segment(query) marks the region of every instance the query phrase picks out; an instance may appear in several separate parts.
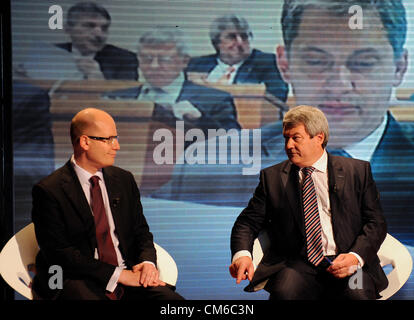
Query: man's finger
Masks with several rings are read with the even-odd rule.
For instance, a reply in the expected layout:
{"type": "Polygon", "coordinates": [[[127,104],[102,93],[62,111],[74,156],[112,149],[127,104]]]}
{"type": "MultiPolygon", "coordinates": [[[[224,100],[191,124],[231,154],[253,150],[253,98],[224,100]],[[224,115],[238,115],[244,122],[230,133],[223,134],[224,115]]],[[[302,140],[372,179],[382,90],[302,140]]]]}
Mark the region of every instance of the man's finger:
{"type": "Polygon", "coordinates": [[[239,266],[237,273],[237,278],[236,283],[238,284],[242,281],[240,280],[245,280],[246,278],[246,273],[245,275],[246,269],[244,266],[239,266]]]}
{"type": "Polygon", "coordinates": [[[250,264],[248,268],[248,274],[247,276],[250,282],[252,280],[254,273],[254,268],[253,264],[250,264]]]}

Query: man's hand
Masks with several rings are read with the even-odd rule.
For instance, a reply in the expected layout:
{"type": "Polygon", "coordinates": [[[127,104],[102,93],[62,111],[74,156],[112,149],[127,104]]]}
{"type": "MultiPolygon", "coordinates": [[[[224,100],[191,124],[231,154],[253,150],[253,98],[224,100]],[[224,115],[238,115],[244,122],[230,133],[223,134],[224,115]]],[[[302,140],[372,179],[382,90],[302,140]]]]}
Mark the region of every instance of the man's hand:
{"type": "Polygon", "coordinates": [[[331,266],[326,270],[331,273],[334,277],[339,278],[344,278],[353,274],[357,269],[358,264],[358,260],[355,255],[351,254],[347,253],[349,254],[341,254],[333,261],[331,266]]]}
{"type": "Polygon", "coordinates": [[[229,269],[230,273],[233,278],[236,278],[236,283],[239,284],[242,280],[246,280],[247,278],[250,282],[252,280],[254,273],[254,266],[251,258],[247,256],[242,256],[236,260],[230,265],[229,269]]]}
{"type": "Polygon", "coordinates": [[[82,72],[87,79],[104,79],[104,76],[100,69],[99,65],[94,59],[90,58],[80,58],[76,60],[78,69],[82,72]]]}
{"type": "Polygon", "coordinates": [[[157,286],[165,286],[165,283],[159,279],[159,273],[155,266],[153,264],[144,262],[133,266],[132,271],[135,273],[139,274],[139,283],[143,286],[145,287],[150,286],[156,287],[157,286]]]}
{"type": "Polygon", "coordinates": [[[140,273],[135,273],[131,270],[129,270],[123,269],[118,280],[118,283],[120,283],[126,286],[137,287],[141,286],[140,279],[140,273]]]}
{"type": "Polygon", "coordinates": [[[175,116],[176,117],[180,119],[184,119],[184,116],[188,118],[190,120],[194,120],[199,118],[202,116],[201,112],[188,101],[181,101],[177,103],[176,103],[172,106],[173,112],[175,116]]]}

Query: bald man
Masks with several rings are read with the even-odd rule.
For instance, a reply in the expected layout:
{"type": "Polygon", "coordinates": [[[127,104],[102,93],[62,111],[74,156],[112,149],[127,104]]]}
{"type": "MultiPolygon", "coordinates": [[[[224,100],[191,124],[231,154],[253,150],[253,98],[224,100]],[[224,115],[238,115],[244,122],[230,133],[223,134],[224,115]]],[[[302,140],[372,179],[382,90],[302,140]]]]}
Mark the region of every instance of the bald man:
{"type": "Polygon", "coordinates": [[[151,299],[170,300],[183,299],[171,286],[161,281],[156,266],[156,253],[153,243],[153,238],[143,213],[139,191],[131,173],[113,166],[117,152],[120,148],[115,121],[109,114],[99,109],[88,108],[81,111],[72,119],[70,133],[73,149],[73,154],[67,163],[34,186],[32,216],[40,249],[36,262],[37,273],[34,279],[33,288],[36,297],[47,299],[75,300],[136,299],[151,299]],[[63,279],[61,287],[57,278],[51,286],[49,268],[54,265],[61,267],[63,279]]]}

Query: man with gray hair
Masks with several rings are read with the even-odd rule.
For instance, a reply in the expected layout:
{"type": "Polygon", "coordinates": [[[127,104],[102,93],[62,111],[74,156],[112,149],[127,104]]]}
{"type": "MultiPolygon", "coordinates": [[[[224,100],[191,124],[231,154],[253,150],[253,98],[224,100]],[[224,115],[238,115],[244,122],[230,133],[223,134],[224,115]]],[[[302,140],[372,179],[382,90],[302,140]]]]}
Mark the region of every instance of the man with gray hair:
{"type": "Polygon", "coordinates": [[[288,111],[283,120],[283,133],[288,160],[262,170],[260,174],[260,181],[248,205],[238,217],[233,227],[231,237],[232,262],[229,273],[239,282],[248,279],[252,282],[245,290],[251,291],[264,280],[268,280],[264,287],[270,294],[270,299],[283,300],[310,300],[326,298],[343,299],[377,299],[378,295],[387,285],[388,281],[380,265],[377,252],[386,236],[386,225],[381,206],[379,196],[372,174],[369,162],[328,154],[325,149],[329,138],[328,122],[324,114],[317,108],[306,106],[299,106],[288,111]],[[253,242],[261,231],[267,231],[271,242],[255,272],[252,258],[253,242]],[[355,288],[349,285],[350,276],[356,272],[362,272],[362,285],[355,288]]]}
{"type": "Polygon", "coordinates": [[[227,93],[195,84],[185,79],[183,71],[186,67],[189,60],[188,46],[185,41],[183,33],[178,28],[156,27],[142,35],[139,40],[138,55],[141,71],[145,81],[142,86],[109,93],[110,97],[125,99],[137,99],[143,101],[155,101],[153,119],[166,123],[175,128],[175,121],[184,121],[185,130],[191,128],[198,128],[203,130],[206,135],[208,129],[225,129],[240,128],[237,120],[235,107],[232,97],[227,93]]]}
{"type": "Polygon", "coordinates": [[[242,17],[232,14],[217,17],[212,23],[210,29],[210,38],[216,54],[192,58],[187,68],[187,72],[190,78],[194,73],[198,77],[201,73],[201,79],[210,83],[231,84],[252,83],[264,83],[268,92],[283,101],[286,101],[288,91],[286,83],[283,81],[277,68],[274,54],[265,53],[257,49],[251,49],[250,42],[253,37],[253,33],[246,19],[242,17]]]}

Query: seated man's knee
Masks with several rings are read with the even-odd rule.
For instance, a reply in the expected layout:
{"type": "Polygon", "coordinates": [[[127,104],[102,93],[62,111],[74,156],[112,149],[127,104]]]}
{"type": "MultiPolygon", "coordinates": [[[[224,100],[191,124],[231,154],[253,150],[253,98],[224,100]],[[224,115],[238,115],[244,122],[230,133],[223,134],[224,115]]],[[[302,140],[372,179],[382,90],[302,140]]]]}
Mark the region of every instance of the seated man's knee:
{"type": "Polygon", "coordinates": [[[272,276],[266,284],[265,288],[270,294],[270,300],[285,300],[316,299],[317,293],[314,283],[311,278],[307,275],[292,268],[285,268],[276,274],[272,276]]]}

